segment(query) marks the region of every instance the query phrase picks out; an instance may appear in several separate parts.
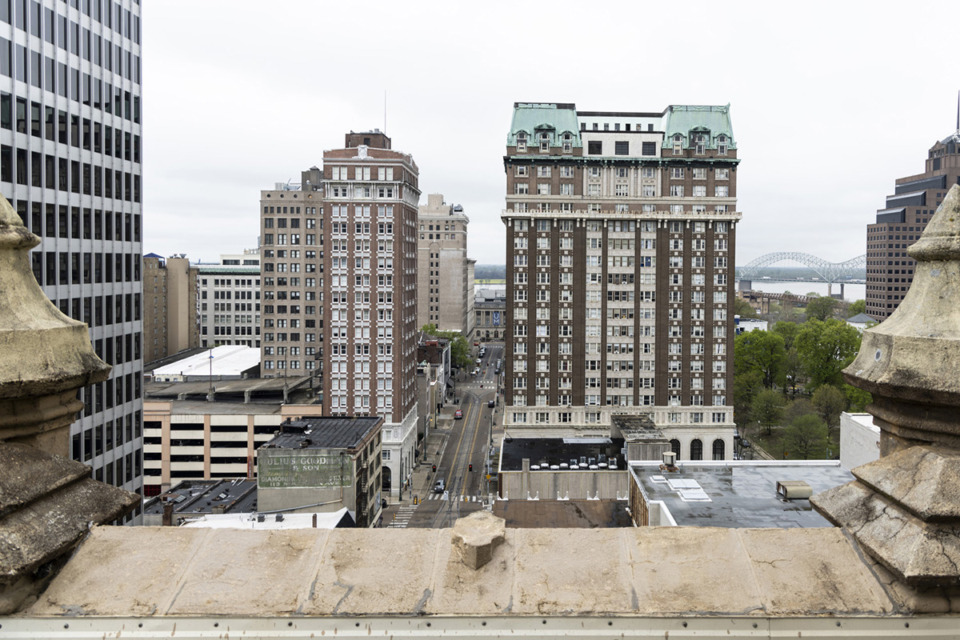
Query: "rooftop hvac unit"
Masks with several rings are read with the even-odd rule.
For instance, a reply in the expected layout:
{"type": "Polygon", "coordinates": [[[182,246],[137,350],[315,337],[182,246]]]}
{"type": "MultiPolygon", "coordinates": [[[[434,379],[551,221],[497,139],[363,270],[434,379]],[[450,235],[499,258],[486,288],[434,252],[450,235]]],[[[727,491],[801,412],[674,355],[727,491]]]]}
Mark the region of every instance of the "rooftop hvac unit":
{"type": "Polygon", "coordinates": [[[672,451],[666,451],[662,453],[663,464],[668,467],[672,467],[675,466],[676,460],[676,453],[672,451]]]}
{"type": "Polygon", "coordinates": [[[778,495],[784,499],[789,500],[809,499],[812,495],[812,489],[809,484],[803,481],[779,481],[775,484],[778,495]]]}

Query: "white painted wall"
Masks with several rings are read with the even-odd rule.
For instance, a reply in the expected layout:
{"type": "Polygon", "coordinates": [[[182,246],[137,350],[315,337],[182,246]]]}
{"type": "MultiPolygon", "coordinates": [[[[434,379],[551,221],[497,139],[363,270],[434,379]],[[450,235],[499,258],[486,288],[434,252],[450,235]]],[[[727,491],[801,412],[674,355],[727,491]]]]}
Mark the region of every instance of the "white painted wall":
{"type": "Polygon", "coordinates": [[[879,449],[880,429],[873,424],[873,416],[866,413],[852,413],[842,412],[840,423],[840,461],[843,468],[849,470],[875,460],[879,459],[879,449]]]}

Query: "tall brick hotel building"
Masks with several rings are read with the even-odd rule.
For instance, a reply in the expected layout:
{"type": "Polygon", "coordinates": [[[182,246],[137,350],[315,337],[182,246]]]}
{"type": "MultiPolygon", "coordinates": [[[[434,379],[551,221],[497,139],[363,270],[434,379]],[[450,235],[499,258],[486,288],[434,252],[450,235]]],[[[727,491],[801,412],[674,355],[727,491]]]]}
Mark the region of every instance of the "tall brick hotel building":
{"type": "Polygon", "coordinates": [[[733,321],[736,212],[736,172],[739,161],[728,106],[670,106],[661,112],[579,112],[573,104],[515,103],[505,156],[506,208],[501,216],[506,228],[508,326],[505,339],[505,425],[508,435],[606,435],[614,414],[645,414],[672,439],[681,459],[730,459],[733,451],[733,321]]]}

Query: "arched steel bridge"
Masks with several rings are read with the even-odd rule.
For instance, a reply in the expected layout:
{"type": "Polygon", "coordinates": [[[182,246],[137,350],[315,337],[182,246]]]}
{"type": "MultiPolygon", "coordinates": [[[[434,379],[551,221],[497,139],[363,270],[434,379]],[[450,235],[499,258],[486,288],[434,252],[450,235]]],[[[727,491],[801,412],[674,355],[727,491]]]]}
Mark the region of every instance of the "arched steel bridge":
{"type": "Polygon", "coordinates": [[[776,252],[766,254],[752,261],[745,266],[737,268],[737,277],[741,280],[751,280],[756,279],[759,269],[784,261],[790,261],[799,263],[811,269],[825,282],[829,284],[861,278],[866,265],[866,255],[861,255],[843,262],[832,263],[810,254],[799,252],[776,252]]]}

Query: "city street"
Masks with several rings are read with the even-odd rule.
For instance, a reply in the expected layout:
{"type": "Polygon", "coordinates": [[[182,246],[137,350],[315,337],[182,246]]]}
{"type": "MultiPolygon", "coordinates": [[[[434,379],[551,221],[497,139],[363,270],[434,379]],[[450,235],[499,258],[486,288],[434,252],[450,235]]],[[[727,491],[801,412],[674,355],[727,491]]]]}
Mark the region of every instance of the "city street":
{"type": "Polygon", "coordinates": [[[501,416],[502,402],[497,396],[496,362],[502,358],[503,345],[488,346],[479,366],[480,372],[456,384],[456,393],[461,402],[453,407],[462,411],[462,419],[452,421],[450,429],[440,428],[443,437],[435,438],[439,445],[429,444],[421,467],[427,471],[425,481],[413,491],[420,504],[391,505],[385,513],[384,521],[389,526],[429,528],[450,527],[456,519],[482,508],[487,495],[485,464],[493,421],[501,416]],[[446,490],[442,493],[433,492],[435,481],[443,479],[446,490]],[[488,403],[497,398],[496,408],[489,407],[488,403]],[[431,471],[434,464],[437,472],[431,471]]]}

